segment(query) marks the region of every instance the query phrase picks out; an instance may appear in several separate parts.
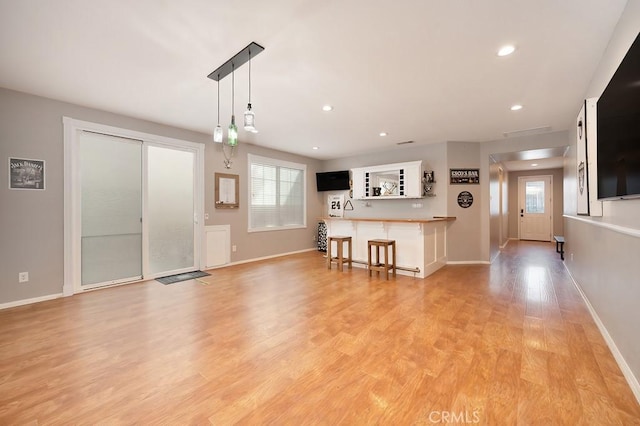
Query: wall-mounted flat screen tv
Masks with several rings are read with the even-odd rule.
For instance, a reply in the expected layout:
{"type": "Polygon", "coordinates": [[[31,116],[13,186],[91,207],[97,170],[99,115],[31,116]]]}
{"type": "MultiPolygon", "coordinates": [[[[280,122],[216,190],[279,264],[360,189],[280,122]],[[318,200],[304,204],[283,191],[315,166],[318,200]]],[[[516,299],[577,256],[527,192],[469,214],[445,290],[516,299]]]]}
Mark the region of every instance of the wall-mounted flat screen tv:
{"type": "Polygon", "coordinates": [[[638,35],[601,96],[597,102],[597,166],[598,200],[619,199],[640,197],[640,35],[638,35]]]}
{"type": "Polygon", "coordinates": [[[317,192],[318,191],[347,190],[350,189],[350,179],[348,169],[343,171],[321,172],[316,173],[317,192]]]}

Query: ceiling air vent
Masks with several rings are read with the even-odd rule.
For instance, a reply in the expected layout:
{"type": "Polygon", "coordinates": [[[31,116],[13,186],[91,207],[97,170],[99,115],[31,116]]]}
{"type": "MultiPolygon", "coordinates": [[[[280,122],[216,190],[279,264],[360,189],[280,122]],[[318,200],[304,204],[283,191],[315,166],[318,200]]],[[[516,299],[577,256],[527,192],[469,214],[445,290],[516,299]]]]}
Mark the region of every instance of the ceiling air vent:
{"type": "Polygon", "coordinates": [[[398,142],[397,145],[402,145],[411,144],[415,142],[411,140],[410,140],[411,141],[398,142]]]}
{"type": "Polygon", "coordinates": [[[549,126],[542,127],[528,129],[520,130],[505,132],[503,133],[504,137],[511,138],[509,137],[514,137],[532,135],[550,132],[552,128],[549,126]]]}

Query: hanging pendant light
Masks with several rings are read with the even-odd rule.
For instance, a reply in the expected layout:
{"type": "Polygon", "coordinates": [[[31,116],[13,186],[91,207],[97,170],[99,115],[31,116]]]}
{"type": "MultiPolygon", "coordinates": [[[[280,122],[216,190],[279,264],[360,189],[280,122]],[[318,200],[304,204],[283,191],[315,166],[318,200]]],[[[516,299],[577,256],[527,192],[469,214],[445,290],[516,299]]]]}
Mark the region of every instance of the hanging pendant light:
{"type": "MultiPolygon", "coordinates": [[[[223,128],[220,125],[220,104],[219,99],[220,95],[218,86],[218,124],[215,128],[213,138],[215,142],[221,143],[222,152],[224,156],[224,164],[227,169],[232,168],[232,159],[235,155],[238,144],[238,132],[235,120],[235,69],[236,65],[240,66],[251,60],[251,58],[264,50],[259,44],[252,42],[247,46],[208,75],[207,77],[218,82],[227,75],[232,74],[232,107],[231,122],[228,128],[227,140],[224,140],[223,128]]],[[[245,117],[245,128],[250,131],[257,133],[255,129],[255,118],[254,114],[251,110],[251,93],[250,70],[251,64],[249,64],[249,101],[247,111],[245,117]]]]}
{"type": "Polygon", "coordinates": [[[217,125],[214,130],[213,138],[214,142],[218,143],[222,143],[223,139],[223,130],[220,124],[220,104],[219,81],[219,73],[218,75],[218,79],[217,100],[217,125]]]}
{"type": "Polygon", "coordinates": [[[248,91],[249,99],[247,109],[244,114],[244,129],[251,132],[256,133],[258,132],[255,126],[255,115],[252,110],[251,99],[251,51],[249,50],[249,64],[248,87],[248,91]]]}
{"type": "Polygon", "coordinates": [[[237,127],[235,123],[234,106],[234,95],[235,97],[234,88],[235,84],[234,75],[234,67],[232,63],[232,110],[231,123],[228,130],[228,139],[227,144],[232,147],[235,147],[237,144],[237,140],[238,136],[237,131],[237,127]]]}
{"type": "Polygon", "coordinates": [[[247,109],[244,114],[244,129],[253,133],[257,133],[258,132],[254,125],[255,121],[255,115],[251,109],[251,103],[248,103],[248,105],[247,109]]]}

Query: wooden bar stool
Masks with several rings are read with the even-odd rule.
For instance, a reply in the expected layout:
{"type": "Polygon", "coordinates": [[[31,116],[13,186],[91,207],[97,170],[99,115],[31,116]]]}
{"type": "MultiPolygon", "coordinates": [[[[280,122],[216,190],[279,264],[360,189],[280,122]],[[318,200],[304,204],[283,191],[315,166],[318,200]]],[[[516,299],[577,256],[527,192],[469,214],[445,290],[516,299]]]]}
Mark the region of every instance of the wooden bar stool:
{"type": "Polygon", "coordinates": [[[343,264],[347,263],[350,270],[352,267],[352,236],[329,236],[327,243],[327,266],[330,270],[332,262],[336,262],[337,265],[340,271],[343,271],[343,264]],[[337,247],[337,256],[332,258],[332,242],[336,241],[337,247]],[[345,242],[348,244],[348,256],[344,256],[343,246],[345,242]]]}
{"type": "Polygon", "coordinates": [[[378,271],[378,276],[381,271],[385,272],[385,276],[388,281],[389,275],[388,271],[391,269],[394,277],[396,276],[396,247],[395,240],[380,239],[368,240],[368,262],[369,276],[371,276],[373,271],[378,271]],[[380,247],[384,248],[384,263],[380,263],[380,247]],[[374,246],[376,253],[375,263],[372,263],[372,255],[371,251],[374,246]],[[392,250],[392,259],[390,264],[389,260],[389,250],[390,246],[392,250]]]}

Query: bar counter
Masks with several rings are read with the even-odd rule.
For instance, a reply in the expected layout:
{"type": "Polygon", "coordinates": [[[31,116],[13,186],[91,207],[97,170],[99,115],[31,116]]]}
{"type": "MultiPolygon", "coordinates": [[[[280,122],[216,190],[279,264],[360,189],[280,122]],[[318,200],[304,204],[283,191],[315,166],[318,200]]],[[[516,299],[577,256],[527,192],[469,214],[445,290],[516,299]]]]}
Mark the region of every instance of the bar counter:
{"type": "Polygon", "coordinates": [[[366,268],[367,258],[368,240],[375,239],[390,239],[396,241],[397,257],[398,273],[419,278],[425,278],[447,264],[447,241],[446,236],[448,224],[456,219],[453,217],[436,217],[431,218],[417,219],[372,218],[348,218],[326,217],[320,218],[327,224],[327,237],[342,235],[352,237],[354,266],[362,265],[366,268]]]}

